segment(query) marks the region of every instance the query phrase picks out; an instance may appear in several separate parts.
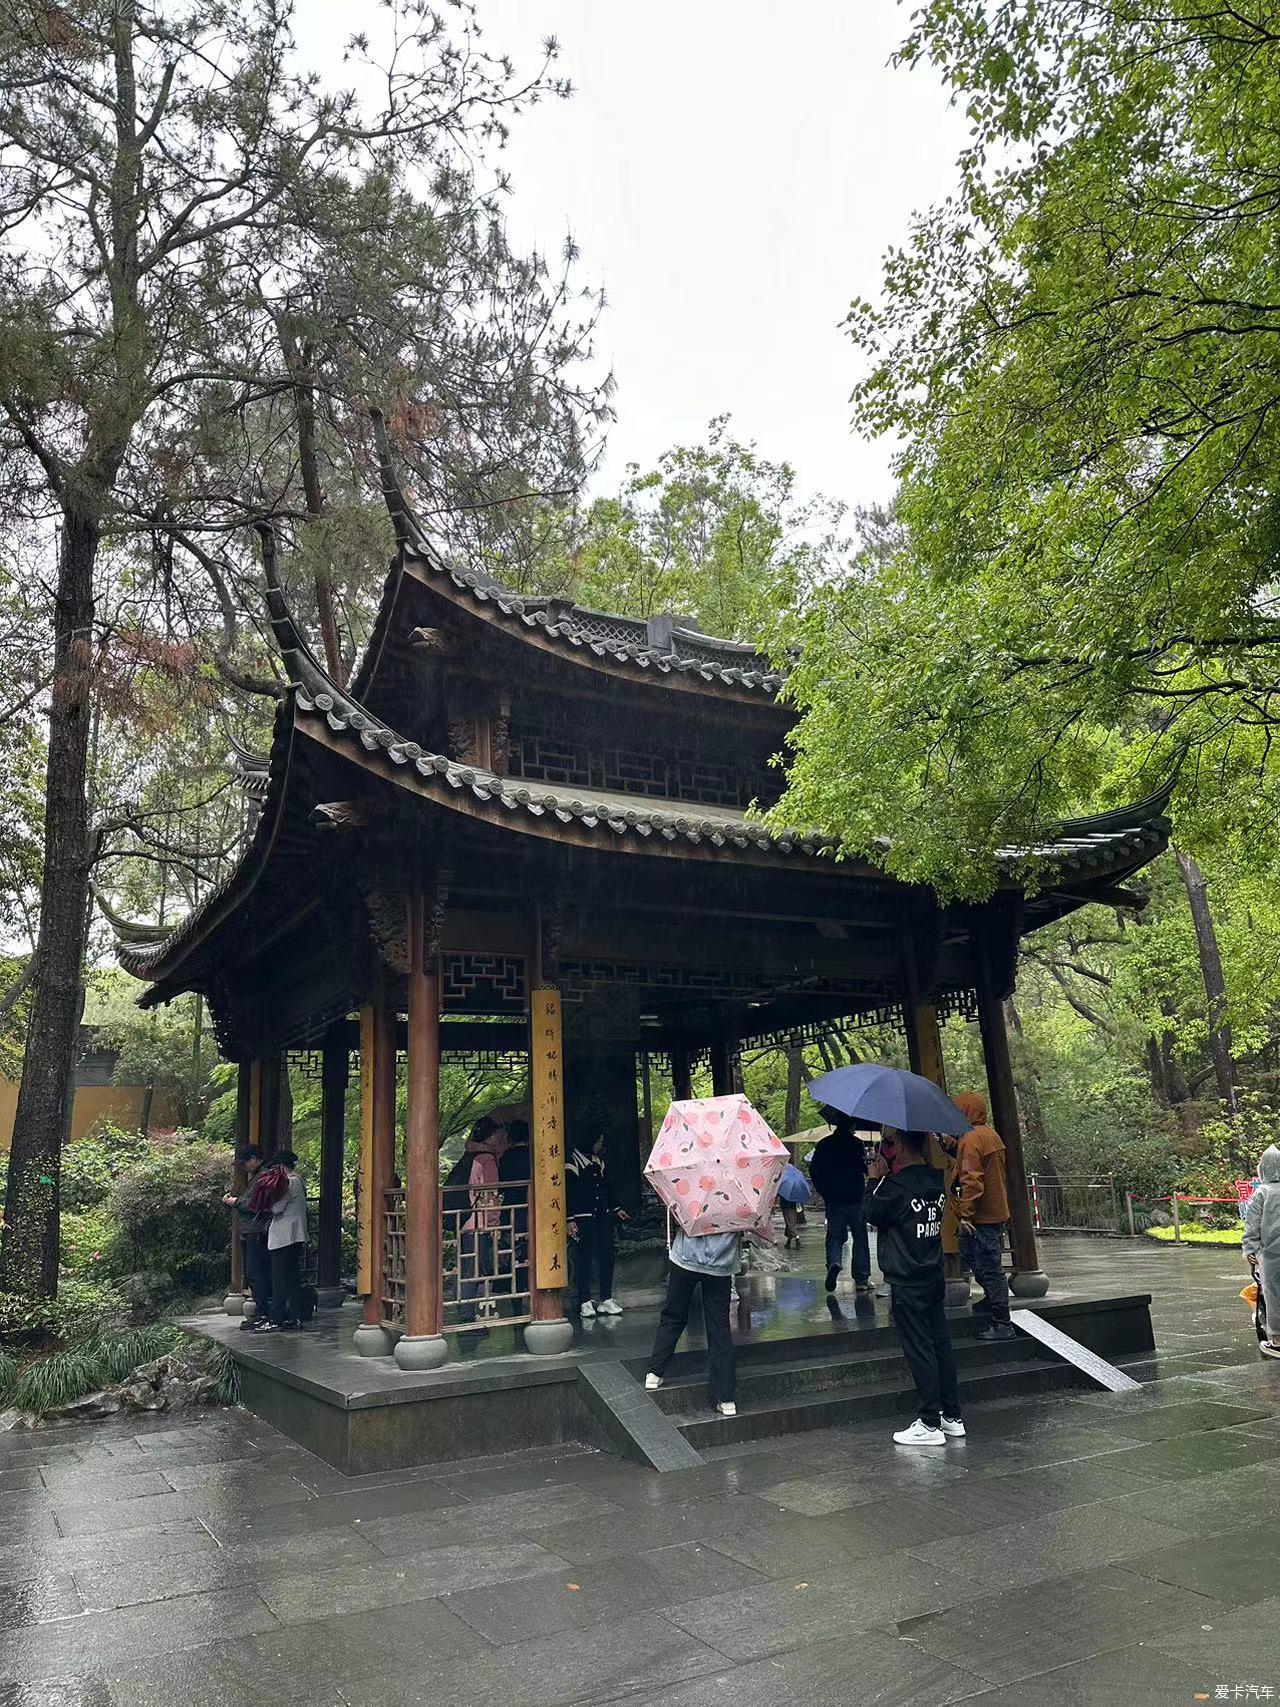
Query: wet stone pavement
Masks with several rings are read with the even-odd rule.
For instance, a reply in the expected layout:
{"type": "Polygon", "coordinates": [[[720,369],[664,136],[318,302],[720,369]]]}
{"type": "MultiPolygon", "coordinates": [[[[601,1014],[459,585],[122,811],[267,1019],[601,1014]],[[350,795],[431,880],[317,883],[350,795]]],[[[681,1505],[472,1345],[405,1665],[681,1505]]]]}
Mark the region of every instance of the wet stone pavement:
{"type": "Polygon", "coordinates": [[[1078,1284],[1153,1291],[1158,1353],[1128,1367],[1144,1385],[1126,1396],[1077,1391],[973,1409],[970,1439],[933,1452],[896,1449],[883,1422],[720,1449],[703,1468],[659,1476],[598,1453],[561,1449],[347,1479],[244,1412],[209,1413],[180,1427],[156,1418],[0,1437],[0,1707],[223,1707],[297,1701],[336,1707],[493,1703],[516,1707],[621,1701],[665,1707],[886,1704],[914,1707],[977,1699],[990,1707],[1280,1699],[1280,1366],[1259,1360],[1243,1304],[1239,1253],[1065,1238],[1047,1243],[1044,1266],[1078,1284]]]}

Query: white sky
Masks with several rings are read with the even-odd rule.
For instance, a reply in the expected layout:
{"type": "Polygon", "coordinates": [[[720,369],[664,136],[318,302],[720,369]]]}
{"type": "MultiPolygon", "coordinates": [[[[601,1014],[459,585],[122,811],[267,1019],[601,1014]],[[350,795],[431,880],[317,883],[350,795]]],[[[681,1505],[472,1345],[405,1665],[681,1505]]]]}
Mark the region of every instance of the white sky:
{"type": "Polygon", "coordinates": [[[578,88],[572,101],[541,105],[516,126],[508,153],[514,186],[509,222],[515,236],[551,249],[572,229],[582,251],[584,273],[605,285],[608,301],[598,346],[617,374],[617,416],[599,486],[615,485],[628,459],[647,464],[669,445],[697,439],[714,413],[731,412],[739,436],[757,439],[763,454],[793,462],[804,486],[856,503],[890,495],[889,444],[860,442],[850,429],[848,398],[858,372],[858,353],[840,325],[852,297],[878,295],[882,251],[905,235],[910,213],[949,193],[964,126],[931,70],[893,70],[887,61],[907,28],[908,9],[888,0],[659,0],[480,0],[488,44],[528,61],[542,36],[555,33],[561,45],[561,69],[578,88]]]}
{"type": "MultiPolygon", "coordinates": [[[[906,235],[910,214],[950,192],[964,128],[931,70],[893,70],[887,62],[908,27],[909,5],[892,0],[756,0],[478,0],[486,47],[531,71],[549,34],[561,42],[559,69],[577,88],[572,100],[544,102],[516,122],[504,161],[514,182],[507,215],[515,242],[557,255],[567,231],[580,244],[583,281],[605,286],[608,301],[596,348],[617,379],[617,416],[596,490],[616,488],[630,459],[648,467],[664,448],[701,439],[711,416],[730,412],[737,437],[756,440],[763,454],[795,465],[803,492],[819,490],[853,504],[889,497],[891,445],[862,443],[851,433],[848,398],[859,371],[858,353],[840,326],[852,297],[878,295],[882,252],[906,235]]],[[[297,39],[340,77],[340,47],[362,21],[331,0],[299,0],[297,39]]]]}

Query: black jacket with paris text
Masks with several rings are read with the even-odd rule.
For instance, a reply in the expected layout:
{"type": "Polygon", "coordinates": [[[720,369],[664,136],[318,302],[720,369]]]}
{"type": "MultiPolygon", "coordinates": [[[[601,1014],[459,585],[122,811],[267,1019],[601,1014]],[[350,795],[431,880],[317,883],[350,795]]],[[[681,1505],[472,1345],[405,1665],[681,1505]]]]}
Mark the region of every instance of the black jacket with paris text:
{"type": "Polygon", "coordinates": [[[877,1258],[880,1269],[891,1285],[936,1279],[943,1275],[941,1228],[946,1199],[943,1173],[923,1163],[909,1166],[877,1182],[864,1199],[864,1216],[877,1230],[877,1258]]]}

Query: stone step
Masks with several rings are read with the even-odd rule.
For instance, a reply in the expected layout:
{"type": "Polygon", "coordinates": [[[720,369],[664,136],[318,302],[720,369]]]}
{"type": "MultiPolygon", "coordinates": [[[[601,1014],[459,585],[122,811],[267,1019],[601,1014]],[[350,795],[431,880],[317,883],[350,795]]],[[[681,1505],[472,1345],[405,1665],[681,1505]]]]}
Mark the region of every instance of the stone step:
{"type": "MultiPolygon", "coordinates": [[[[707,1407],[699,1413],[674,1418],[681,1434],[697,1450],[797,1432],[804,1432],[884,1417],[907,1422],[915,1415],[915,1393],[904,1366],[899,1375],[851,1389],[799,1394],[790,1398],[759,1399],[743,1396],[736,1417],[721,1417],[707,1407]]],[[[1075,1387],[1090,1387],[1090,1383],[1068,1364],[1031,1355],[1012,1359],[1001,1359],[969,1369],[963,1378],[962,1397],[966,1404],[1075,1387]]]]}
{"type": "MultiPolygon", "coordinates": [[[[752,1402],[779,1402],[809,1394],[871,1386],[906,1378],[906,1367],[898,1344],[891,1342],[838,1357],[797,1357],[781,1363],[738,1361],[739,1398],[752,1402]]],[[[1020,1336],[1017,1340],[987,1344],[972,1338],[958,1338],[953,1347],[958,1369],[966,1371],[1016,1359],[1056,1361],[1020,1336]]],[[[678,1415],[705,1408],[705,1359],[700,1355],[696,1365],[670,1376],[652,1397],[667,1414],[678,1415]]]]}

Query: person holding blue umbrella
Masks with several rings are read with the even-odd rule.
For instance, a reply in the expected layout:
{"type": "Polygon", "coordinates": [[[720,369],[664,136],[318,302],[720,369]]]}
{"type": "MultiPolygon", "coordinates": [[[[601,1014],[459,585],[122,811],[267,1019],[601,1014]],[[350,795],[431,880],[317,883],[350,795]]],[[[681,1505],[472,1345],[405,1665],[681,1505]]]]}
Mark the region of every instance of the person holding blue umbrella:
{"type": "Polygon", "coordinates": [[[894,1324],[918,1395],[918,1418],[893,1435],[895,1443],[905,1446],[941,1446],[965,1435],[956,1369],[945,1311],[945,1279],[941,1234],[946,1195],[943,1173],[927,1164],[928,1134],[967,1132],[970,1122],[940,1088],[919,1075],[864,1062],[824,1075],[808,1087],[815,1099],[864,1123],[893,1125],[897,1130],[897,1158],[893,1174],[880,1156],[869,1165],[868,1180],[874,1185],[865,1198],[865,1217],[877,1230],[879,1264],[891,1287],[894,1324]]]}

